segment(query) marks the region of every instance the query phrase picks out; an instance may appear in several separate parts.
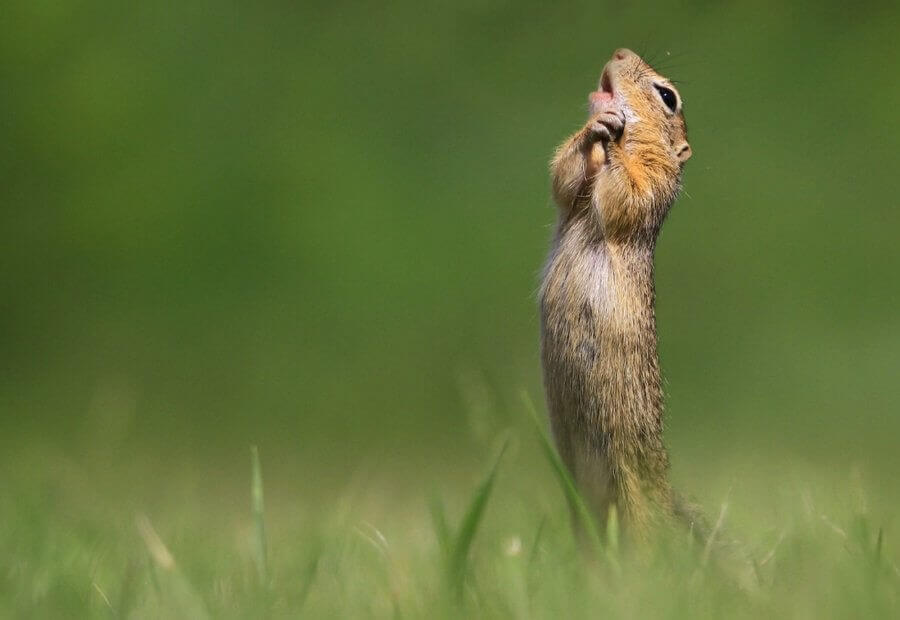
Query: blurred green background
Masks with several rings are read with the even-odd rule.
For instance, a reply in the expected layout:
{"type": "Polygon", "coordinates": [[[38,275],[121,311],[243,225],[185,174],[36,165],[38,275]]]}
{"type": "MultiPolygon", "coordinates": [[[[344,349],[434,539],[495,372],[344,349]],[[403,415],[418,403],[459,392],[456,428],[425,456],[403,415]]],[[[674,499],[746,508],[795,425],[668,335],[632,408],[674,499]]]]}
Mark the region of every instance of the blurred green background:
{"type": "Polygon", "coordinates": [[[15,1],[5,2],[0,21],[0,309],[2,445],[8,469],[48,454],[100,476],[151,468],[246,479],[248,443],[258,443],[271,478],[302,471],[309,487],[364,467],[453,471],[466,465],[502,427],[527,427],[520,390],[542,403],[535,290],[556,215],[549,199],[547,161],[554,146],[584,122],[588,93],[613,49],[624,45],[653,58],[682,91],[694,154],[685,171],[685,190],[664,228],[657,256],[659,341],[668,394],[668,437],[678,478],[714,469],[733,481],[748,469],[771,467],[771,481],[788,461],[841,472],[858,465],[888,488],[900,462],[900,312],[900,205],[898,3],[664,2],[658,4],[477,2],[368,4],[191,2],[141,3],[15,1]]]}

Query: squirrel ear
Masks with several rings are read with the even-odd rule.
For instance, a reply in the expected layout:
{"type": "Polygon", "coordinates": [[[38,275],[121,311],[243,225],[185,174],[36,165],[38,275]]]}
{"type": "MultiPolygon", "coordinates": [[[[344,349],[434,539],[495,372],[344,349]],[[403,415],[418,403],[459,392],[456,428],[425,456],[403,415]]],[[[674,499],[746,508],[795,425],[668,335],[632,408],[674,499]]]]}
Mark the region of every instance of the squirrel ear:
{"type": "Polygon", "coordinates": [[[690,146],[687,142],[683,142],[675,148],[676,159],[677,158],[679,162],[683,163],[689,159],[692,155],[692,151],[690,146]]]}

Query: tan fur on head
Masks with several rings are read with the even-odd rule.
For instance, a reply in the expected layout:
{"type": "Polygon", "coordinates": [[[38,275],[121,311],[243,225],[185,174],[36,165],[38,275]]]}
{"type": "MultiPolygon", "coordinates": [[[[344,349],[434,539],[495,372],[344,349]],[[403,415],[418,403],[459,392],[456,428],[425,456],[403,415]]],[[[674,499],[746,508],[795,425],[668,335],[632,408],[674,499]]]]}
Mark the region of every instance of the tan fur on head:
{"type": "Polygon", "coordinates": [[[624,129],[620,138],[606,143],[607,165],[599,169],[592,184],[594,206],[599,212],[605,235],[612,238],[655,233],[660,227],[668,209],[679,190],[681,168],[691,153],[688,143],[681,99],[673,85],[630,50],[619,49],[604,68],[599,87],[611,89],[612,99],[609,106],[618,108],[625,119],[624,129]]]}

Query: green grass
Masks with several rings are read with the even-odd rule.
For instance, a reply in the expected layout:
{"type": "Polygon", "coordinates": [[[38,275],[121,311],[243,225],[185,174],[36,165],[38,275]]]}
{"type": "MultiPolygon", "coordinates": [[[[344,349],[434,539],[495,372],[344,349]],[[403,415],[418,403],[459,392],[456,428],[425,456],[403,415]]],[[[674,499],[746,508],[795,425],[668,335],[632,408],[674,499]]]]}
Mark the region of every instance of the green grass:
{"type": "MultiPolygon", "coordinates": [[[[235,492],[226,511],[210,505],[207,494],[180,491],[174,482],[171,498],[157,503],[152,514],[131,511],[110,496],[100,500],[64,475],[20,471],[0,509],[0,617],[172,618],[345,617],[423,618],[445,617],[550,618],[610,617],[623,618],[895,617],[900,608],[900,575],[887,521],[877,518],[866,508],[864,485],[858,478],[839,483],[838,478],[812,476],[805,491],[768,495],[768,523],[752,522],[757,511],[745,505],[752,493],[735,489],[727,507],[710,506],[718,537],[742,537],[743,569],[715,560],[718,550],[694,543],[686,531],[668,532],[645,551],[619,550],[616,518],[595,541],[597,553],[578,551],[567,501],[580,502],[544,434],[525,429],[506,431],[495,449],[485,448],[481,463],[465,464],[466,476],[433,480],[432,494],[397,490],[412,480],[409,474],[386,484],[362,477],[327,500],[268,494],[268,510],[263,512],[261,456],[254,447],[244,492],[224,486],[212,494],[235,492]],[[742,522],[731,524],[729,515],[737,512],[742,522]],[[855,498],[849,511],[845,495],[855,498]]],[[[131,492],[140,496],[143,486],[136,483],[131,492]]]]}

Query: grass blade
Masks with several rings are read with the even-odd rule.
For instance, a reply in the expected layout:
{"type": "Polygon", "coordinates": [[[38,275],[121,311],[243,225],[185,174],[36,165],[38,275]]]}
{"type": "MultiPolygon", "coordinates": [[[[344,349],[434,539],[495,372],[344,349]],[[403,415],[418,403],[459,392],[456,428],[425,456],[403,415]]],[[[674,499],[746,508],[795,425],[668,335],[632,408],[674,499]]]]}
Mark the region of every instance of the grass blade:
{"type": "Polygon", "coordinates": [[[527,565],[530,569],[534,564],[538,556],[542,537],[548,517],[545,514],[541,519],[533,539],[527,565]]]}
{"type": "Polygon", "coordinates": [[[170,552],[146,516],[138,515],[136,522],[138,532],[143,540],[151,558],[151,578],[155,585],[165,617],[203,620],[210,617],[202,598],[176,564],[174,557],[170,552]]]}
{"type": "Polygon", "coordinates": [[[489,498],[491,494],[500,462],[508,445],[508,438],[504,442],[498,455],[493,465],[477,489],[462,521],[450,553],[448,570],[450,582],[457,595],[461,596],[468,565],[468,560],[471,547],[479,525],[481,521],[489,498]]]}
{"type": "Polygon", "coordinates": [[[726,498],[726,499],[721,506],[720,512],[715,525],[708,538],[701,559],[701,566],[706,567],[709,561],[713,549],[716,542],[716,537],[719,533],[723,525],[728,509],[728,494],[730,494],[730,488],[726,498]]]}
{"type": "Polygon", "coordinates": [[[619,546],[619,533],[618,512],[615,504],[610,504],[606,527],[606,535],[607,547],[610,553],[617,554],[619,546]]]}
{"type": "MultiPolygon", "coordinates": [[[[578,490],[568,469],[562,461],[538,416],[534,405],[526,391],[522,391],[523,402],[533,421],[539,436],[541,445],[547,459],[551,465],[568,503],[572,513],[592,549],[599,557],[603,556],[604,546],[594,517],[578,490]]],[[[610,558],[611,562],[616,566],[614,558],[610,558]]]]}
{"type": "Polygon", "coordinates": [[[295,599],[292,602],[292,609],[299,613],[305,604],[314,583],[317,575],[321,558],[323,554],[323,543],[320,542],[314,547],[310,556],[303,568],[299,582],[301,584],[295,599]]]}
{"type": "Polygon", "coordinates": [[[429,510],[436,536],[442,556],[446,560],[448,560],[452,546],[453,538],[453,534],[447,521],[445,508],[440,497],[437,493],[433,493],[430,498],[429,503],[429,510]]]}
{"type": "Polygon", "coordinates": [[[874,559],[876,566],[880,563],[883,545],[883,527],[879,527],[874,554],[874,559]]]}
{"type": "Polygon", "coordinates": [[[264,507],[263,482],[257,445],[250,446],[251,454],[251,466],[252,470],[251,491],[251,505],[253,524],[253,547],[254,559],[260,584],[265,587],[269,584],[268,573],[267,546],[264,518],[264,507]]]}

